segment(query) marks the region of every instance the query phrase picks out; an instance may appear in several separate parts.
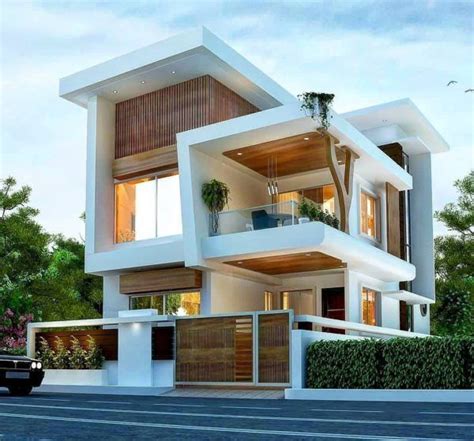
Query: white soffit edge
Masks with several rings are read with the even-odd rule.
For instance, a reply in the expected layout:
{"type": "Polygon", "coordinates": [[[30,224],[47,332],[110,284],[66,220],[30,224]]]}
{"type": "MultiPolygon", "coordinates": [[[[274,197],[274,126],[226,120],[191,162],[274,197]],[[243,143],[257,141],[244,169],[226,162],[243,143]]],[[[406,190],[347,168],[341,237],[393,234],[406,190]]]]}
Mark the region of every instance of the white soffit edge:
{"type": "Polygon", "coordinates": [[[417,294],[404,290],[398,290],[394,291],[386,291],[381,294],[401,301],[405,301],[408,304],[414,305],[415,304],[431,304],[435,303],[435,300],[426,297],[422,295],[417,294]]]}
{"type": "Polygon", "coordinates": [[[91,67],[61,79],[59,95],[86,108],[89,97],[96,95],[102,96],[112,102],[116,103],[185,81],[205,75],[210,75],[261,109],[266,109],[297,101],[295,97],[203,26],[195,30],[183,33],[91,67]]]}
{"type": "MultiPolygon", "coordinates": [[[[406,134],[408,138],[419,137],[426,148],[426,153],[438,153],[450,150],[447,142],[412,101],[408,98],[399,100],[381,104],[348,112],[340,115],[344,118],[360,131],[366,131],[381,127],[397,124],[406,134]]],[[[395,139],[390,142],[400,142],[395,139]]]]}

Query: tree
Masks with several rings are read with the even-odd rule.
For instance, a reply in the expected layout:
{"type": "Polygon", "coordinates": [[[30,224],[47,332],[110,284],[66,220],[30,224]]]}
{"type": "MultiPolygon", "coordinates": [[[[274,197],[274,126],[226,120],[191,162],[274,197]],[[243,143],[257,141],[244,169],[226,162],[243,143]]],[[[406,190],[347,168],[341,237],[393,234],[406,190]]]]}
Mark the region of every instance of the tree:
{"type": "Polygon", "coordinates": [[[434,334],[443,335],[474,335],[474,197],[474,171],[471,171],[465,178],[456,181],[455,185],[459,192],[459,196],[456,203],[449,203],[440,211],[435,213],[435,217],[445,224],[450,234],[435,238],[435,259],[437,300],[432,309],[432,322],[434,334]]]}
{"type": "Polygon", "coordinates": [[[12,176],[0,182],[0,317],[4,317],[0,325],[0,346],[6,346],[3,342],[8,341],[10,347],[24,346],[24,338],[18,332],[12,333],[11,329],[20,329],[16,324],[24,324],[26,316],[29,320],[61,320],[100,317],[102,310],[102,278],[84,274],[84,244],[74,239],[67,239],[60,235],[49,235],[36,220],[39,211],[28,206],[32,188],[25,186],[17,189],[17,182],[12,176]]]}

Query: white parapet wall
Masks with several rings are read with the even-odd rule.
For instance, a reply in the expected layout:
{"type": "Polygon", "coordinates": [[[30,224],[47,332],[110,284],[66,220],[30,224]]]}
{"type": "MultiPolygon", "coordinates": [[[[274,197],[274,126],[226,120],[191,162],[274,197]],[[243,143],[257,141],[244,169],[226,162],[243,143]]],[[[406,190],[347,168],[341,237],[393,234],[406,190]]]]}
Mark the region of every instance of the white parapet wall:
{"type": "Polygon", "coordinates": [[[55,385],[96,386],[103,386],[108,385],[108,369],[46,369],[43,384],[48,385],[55,385]]]}

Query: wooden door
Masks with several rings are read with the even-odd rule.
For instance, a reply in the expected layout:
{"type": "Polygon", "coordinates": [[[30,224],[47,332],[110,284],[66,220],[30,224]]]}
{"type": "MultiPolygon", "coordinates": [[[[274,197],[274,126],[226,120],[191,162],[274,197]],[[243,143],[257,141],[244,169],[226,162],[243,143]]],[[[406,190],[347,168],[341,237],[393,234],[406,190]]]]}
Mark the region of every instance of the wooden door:
{"type": "MultiPolygon", "coordinates": [[[[323,317],[341,320],[345,320],[345,302],[344,287],[340,287],[338,288],[328,288],[322,289],[322,313],[323,317]]],[[[322,328],[323,332],[328,332],[340,334],[345,334],[344,330],[332,328],[322,328]]]]}

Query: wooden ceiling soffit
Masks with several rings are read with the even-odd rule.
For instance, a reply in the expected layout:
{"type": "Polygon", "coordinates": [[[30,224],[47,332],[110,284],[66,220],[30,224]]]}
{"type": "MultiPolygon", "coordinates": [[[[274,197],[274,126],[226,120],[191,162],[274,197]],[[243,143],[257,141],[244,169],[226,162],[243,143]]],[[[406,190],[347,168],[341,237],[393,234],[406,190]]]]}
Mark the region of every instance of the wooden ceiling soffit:
{"type": "MultiPolygon", "coordinates": [[[[268,164],[269,158],[275,159],[277,163],[277,172],[278,176],[286,176],[325,168],[329,167],[325,149],[325,140],[329,135],[322,135],[317,132],[310,132],[294,136],[227,151],[223,153],[224,156],[237,162],[244,166],[253,170],[263,176],[268,178],[268,164]]],[[[342,163],[346,157],[340,149],[336,147],[336,152],[337,160],[342,163]]]]}
{"type": "Polygon", "coordinates": [[[276,275],[281,274],[307,272],[342,268],[345,266],[341,260],[319,252],[311,252],[309,253],[302,253],[245,259],[223,262],[229,265],[269,275],[276,275]]]}
{"type": "Polygon", "coordinates": [[[198,289],[202,287],[202,271],[181,267],[179,268],[170,268],[136,272],[125,274],[120,276],[120,293],[125,294],[132,294],[158,292],[173,291],[181,290],[198,289]]]}
{"type": "Polygon", "coordinates": [[[115,179],[126,179],[146,174],[164,171],[168,171],[171,169],[177,169],[178,165],[177,150],[176,145],[170,145],[170,146],[158,148],[148,151],[113,160],[112,172],[115,179]]]}

